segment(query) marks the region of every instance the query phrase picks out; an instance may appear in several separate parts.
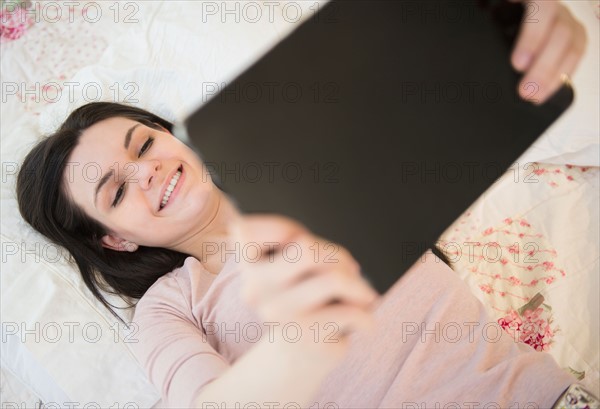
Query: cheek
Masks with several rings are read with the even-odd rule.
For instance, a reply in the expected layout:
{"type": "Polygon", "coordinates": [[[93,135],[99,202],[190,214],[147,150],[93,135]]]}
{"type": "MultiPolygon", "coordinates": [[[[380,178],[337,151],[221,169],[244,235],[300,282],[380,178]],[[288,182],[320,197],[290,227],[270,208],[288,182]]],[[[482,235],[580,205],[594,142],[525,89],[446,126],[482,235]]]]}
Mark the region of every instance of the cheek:
{"type": "Polygon", "coordinates": [[[208,178],[208,182],[205,177],[202,181],[195,181],[189,185],[190,189],[188,196],[189,200],[186,201],[185,206],[191,211],[196,211],[200,215],[205,208],[210,205],[212,198],[213,200],[218,189],[213,185],[209,177],[208,178]]]}
{"type": "Polygon", "coordinates": [[[156,224],[155,217],[147,206],[143,206],[139,205],[132,200],[126,204],[122,202],[119,209],[112,214],[105,218],[104,223],[107,227],[117,235],[126,239],[138,241],[148,237],[149,233],[156,229],[156,224]]]}

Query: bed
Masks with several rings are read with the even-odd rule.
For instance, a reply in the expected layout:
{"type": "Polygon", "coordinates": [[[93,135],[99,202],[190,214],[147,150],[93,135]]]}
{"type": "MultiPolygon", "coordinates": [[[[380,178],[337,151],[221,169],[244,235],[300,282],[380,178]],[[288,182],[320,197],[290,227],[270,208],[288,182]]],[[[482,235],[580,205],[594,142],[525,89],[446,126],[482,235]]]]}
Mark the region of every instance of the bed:
{"type": "MultiPolygon", "coordinates": [[[[67,406],[129,408],[160,407],[160,397],[134,358],[128,345],[136,341],[135,331],[122,325],[88,292],[75,269],[68,263],[65,253],[32,230],[19,216],[14,191],[15,177],[24,156],[38,139],[56,128],[75,107],[95,100],[129,102],[173,120],[182,118],[209,99],[219,89],[319,9],[324,1],[193,2],[184,1],[112,2],[28,2],[20,9],[13,3],[3,1],[1,59],[2,106],[0,122],[2,157],[1,233],[2,256],[1,287],[2,350],[0,387],[3,407],[67,406]]],[[[553,355],[561,367],[573,374],[596,395],[600,395],[599,260],[599,195],[600,173],[598,50],[599,3],[594,1],[569,2],[570,9],[588,30],[588,49],[573,82],[578,93],[574,105],[521,158],[440,237],[439,243],[456,271],[499,323],[520,342],[553,355]]],[[[132,310],[119,310],[125,320],[132,318],[132,310]]]]}

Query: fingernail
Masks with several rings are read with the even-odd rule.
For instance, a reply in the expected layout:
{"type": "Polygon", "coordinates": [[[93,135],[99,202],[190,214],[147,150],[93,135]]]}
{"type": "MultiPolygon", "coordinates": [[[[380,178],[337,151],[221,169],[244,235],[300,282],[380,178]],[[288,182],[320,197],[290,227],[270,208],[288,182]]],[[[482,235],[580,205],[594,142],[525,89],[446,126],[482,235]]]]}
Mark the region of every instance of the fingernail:
{"type": "Polygon", "coordinates": [[[531,59],[531,54],[528,52],[524,50],[520,50],[515,53],[515,56],[513,62],[514,68],[519,71],[523,71],[524,70],[529,66],[531,59]]]}
{"type": "Polygon", "coordinates": [[[538,82],[534,80],[526,78],[519,84],[519,88],[518,93],[524,100],[529,101],[533,103],[537,103],[540,99],[543,92],[538,82]]]}

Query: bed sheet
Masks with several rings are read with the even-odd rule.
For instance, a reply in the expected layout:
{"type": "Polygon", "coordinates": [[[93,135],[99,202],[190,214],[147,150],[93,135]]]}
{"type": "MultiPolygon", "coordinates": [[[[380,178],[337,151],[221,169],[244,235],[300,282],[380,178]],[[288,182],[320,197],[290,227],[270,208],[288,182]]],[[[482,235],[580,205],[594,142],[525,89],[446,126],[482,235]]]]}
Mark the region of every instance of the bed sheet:
{"type": "MultiPolygon", "coordinates": [[[[60,399],[109,407],[148,407],[158,404],[159,396],[131,355],[127,343],[132,337],[88,292],[74,268],[69,264],[63,254],[25,224],[19,216],[14,195],[14,178],[23,157],[40,136],[55,129],[72,109],[92,100],[113,100],[132,103],[172,120],[180,119],[206,101],[238,73],[301,24],[326,2],[320,1],[256,1],[261,19],[243,2],[229,2],[229,10],[220,2],[160,1],[85,2],[68,6],[59,2],[31,2],[37,12],[26,17],[21,27],[10,32],[14,38],[2,38],[0,63],[3,101],[0,122],[2,169],[1,199],[2,285],[3,387],[2,402],[26,403],[38,398],[47,403],[60,399]],[[67,323],[77,323],[103,334],[93,343],[93,333],[77,331],[73,340],[67,338],[67,323]],[[59,327],[64,335],[56,342],[42,330],[59,327]],[[23,337],[22,328],[34,328],[41,338],[23,337]],[[53,4],[59,4],[61,15],[57,20],[53,4]]],[[[537,164],[539,184],[509,184],[506,178],[476,204],[441,238],[450,241],[505,239],[499,228],[518,229],[520,235],[529,224],[540,248],[554,250],[542,253],[555,278],[541,274],[542,267],[536,267],[535,277],[519,275],[500,263],[490,265],[490,259],[467,264],[466,258],[456,259],[453,265],[477,295],[499,319],[505,319],[507,330],[515,330],[524,319],[519,309],[541,292],[545,300],[529,316],[533,322],[547,321],[552,335],[541,340],[562,365],[586,376],[582,379],[597,393],[598,365],[597,299],[598,277],[598,216],[592,209],[598,209],[598,173],[593,152],[597,123],[573,108],[577,120],[549,139],[528,153],[527,162],[554,157],[559,163],[555,166],[537,164]],[[499,269],[500,280],[484,275],[488,268],[499,269]],[[530,283],[537,277],[536,285],[517,285],[517,280],[530,283]],[[568,152],[568,158],[555,154],[568,152]],[[553,308],[549,316],[545,305],[553,308]]],[[[588,30],[598,30],[592,2],[579,2],[579,13],[593,22],[588,30]]],[[[597,86],[583,74],[572,79],[585,85],[597,99],[597,86]]],[[[597,75],[597,53],[594,67],[585,69],[597,75]]],[[[471,247],[461,246],[460,255],[471,247]]],[[[131,317],[131,312],[123,312],[124,319],[131,317]]]]}
{"type": "Polygon", "coordinates": [[[439,245],[450,260],[453,268],[470,287],[497,322],[519,342],[524,342],[534,349],[550,353],[564,370],[572,374],[598,396],[599,392],[600,312],[599,216],[600,212],[599,193],[600,171],[599,167],[586,167],[516,162],[513,167],[474,203],[440,238],[439,245]]]}

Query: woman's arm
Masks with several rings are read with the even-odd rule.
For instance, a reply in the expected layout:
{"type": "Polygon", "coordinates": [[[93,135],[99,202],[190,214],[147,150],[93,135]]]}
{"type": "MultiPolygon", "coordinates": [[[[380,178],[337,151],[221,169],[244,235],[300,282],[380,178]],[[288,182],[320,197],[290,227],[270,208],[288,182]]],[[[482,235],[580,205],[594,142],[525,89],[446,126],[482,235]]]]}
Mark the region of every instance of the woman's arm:
{"type": "MultiPolygon", "coordinates": [[[[167,405],[174,407],[195,407],[206,408],[241,407],[254,402],[260,406],[307,407],[324,378],[344,357],[349,345],[349,331],[372,326],[371,304],[379,297],[360,275],[359,267],[346,250],[340,248],[333,263],[314,258],[314,245],[329,245],[289,220],[279,217],[252,217],[242,218],[248,222],[237,225],[246,231],[235,235],[234,239],[243,242],[241,248],[246,248],[245,243],[277,243],[281,247],[292,242],[302,248],[303,256],[287,262],[281,252],[264,252],[262,260],[243,261],[238,263],[243,299],[265,323],[284,325],[294,321],[304,334],[311,334],[310,328],[316,321],[322,328],[325,322],[337,325],[338,331],[325,341],[314,342],[312,336],[303,336],[293,342],[287,342],[282,331],[274,331],[257,342],[244,354],[231,363],[212,346],[198,320],[193,314],[191,290],[206,283],[201,280],[200,263],[194,259],[188,259],[180,272],[161,279],[139,300],[134,319],[139,329],[136,343],[130,346],[167,405]]],[[[329,251],[320,254],[330,255],[329,251]]]]}
{"type": "Polygon", "coordinates": [[[265,321],[281,323],[295,322],[309,334],[309,327],[315,322],[336,324],[338,329],[334,342],[314,342],[311,337],[302,337],[299,342],[288,342],[280,335],[274,339],[264,338],[217,379],[206,386],[198,396],[196,407],[242,407],[253,402],[261,406],[272,406],[308,407],[313,403],[309,400],[317,391],[326,375],[337,366],[348,348],[348,333],[353,330],[373,326],[373,320],[370,309],[378,295],[361,276],[359,266],[346,250],[340,248],[334,260],[323,260],[315,259],[313,250],[316,243],[321,246],[332,245],[312,235],[299,225],[284,217],[268,216],[250,216],[242,218],[232,229],[232,240],[239,242],[241,248],[250,243],[278,243],[270,247],[279,249],[292,243],[302,249],[300,259],[289,263],[280,253],[271,251],[266,247],[262,247],[262,256],[259,262],[242,260],[240,264],[243,283],[242,297],[265,321]]]}
{"type": "Polygon", "coordinates": [[[301,348],[295,348],[294,344],[283,342],[270,343],[268,339],[262,339],[222,375],[204,387],[197,399],[195,407],[204,408],[271,407],[305,408],[311,406],[310,399],[316,392],[324,378],[332,368],[332,362],[325,361],[318,363],[307,361],[306,355],[301,348]],[[253,402],[257,406],[249,406],[253,402]]]}

